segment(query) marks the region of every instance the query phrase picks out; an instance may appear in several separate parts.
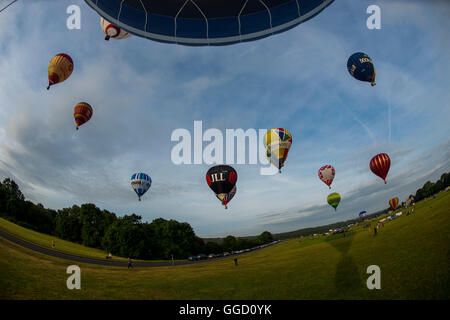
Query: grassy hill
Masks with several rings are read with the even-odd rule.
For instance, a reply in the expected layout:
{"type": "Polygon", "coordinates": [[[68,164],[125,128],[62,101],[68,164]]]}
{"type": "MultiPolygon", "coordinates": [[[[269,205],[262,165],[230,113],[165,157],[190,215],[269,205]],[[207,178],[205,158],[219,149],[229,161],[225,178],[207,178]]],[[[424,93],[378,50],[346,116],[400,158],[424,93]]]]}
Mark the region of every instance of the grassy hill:
{"type": "Polygon", "coordinates": [[[79,264],[82,273],[81,290],[67,290],[66,285],[66,267],[75,263],[42,255],[17,246],[0,237],[0,299],[450,299],[450,192],[442,192],[434,199],[427,199],[416,204],[414,213],[385,223],[376,236],[370,231],[361,227],[353,228],[350,236],[337,235],[309,237],[284,241],[277,245],[239,257],[239,266],[234,266],[233,258],[187,266],[130,269],[79,264]],[[366,270],[369,265],[378,265],[381,269],[381,290],[368,290],[366,286],[366,270]]]}

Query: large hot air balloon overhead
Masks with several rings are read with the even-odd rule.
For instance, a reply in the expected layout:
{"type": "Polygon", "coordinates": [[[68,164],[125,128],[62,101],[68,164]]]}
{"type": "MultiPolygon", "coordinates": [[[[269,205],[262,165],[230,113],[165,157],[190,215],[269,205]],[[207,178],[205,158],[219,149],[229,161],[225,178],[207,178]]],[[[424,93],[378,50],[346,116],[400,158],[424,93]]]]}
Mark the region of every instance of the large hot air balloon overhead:
{"type": "Polygon", "coordinates": [[[281,174],[281,168],[283,167],[288,155],[290,148],[292,144],[292,136],[288,130],[281,128],[275,128],[268,130],[263,140],[264,146],[266,149],[266,157],[274,166],[278,168],[281,174]]]}
{"type": "Polygon", "coordinates": [[[117,40],[129,38],[132,35],[130,34],[124,30],[116,26],[103,18],[101,18],[100,21],[101,27],[103,31],[105,34],[105,40],[109,40],[110,38],[117,39],[117,40]]]}
{"type": "Polygon", "coordinates": [[[390,207],[394,210],[392,211],[396,211],[397,209],[397,208],[399,201],[398,197],[396,197],[391,199],[390,198],[389,203],[390,207]]]}
{"type": "Polygon", "coordinates": [[[334,208],[336,212],[337,207],[339,204],[341,200],[341,198],[340,194],[336,193],[330,193],[332,194],[328,195],[327,200],[328,204],[334,208]]]}
{"type": "Polygon", "coordinates": [[[48,79],[49,83],[47,89],[50,89],[50,86],[60,83],[68,79],[72,73],[74,68],[74,64],[72,58],[68,55],[64,53],[60,53],[53,57],[49,63],[48,68],[48,79]]]}
{"type": "Polygon", "coordinates": [[[347,68],[349,72],[355,79],[366,82],[370,82],[372,86],[375,86],[375,79],[376,75],[375,68],[372,61],[368,55],[362,52],[358,52],[350,56],[347,63],[347,68]]]}
{"type": "Polygon", "coordinates": [[[391,162],[389,157],[386,153],[382,153],[377,155],[372,158],[369,165],[372,172],[379,177],[384,180],[384,181],[386,185],[386,178],[389,171],[391,162]]]}
{"type": "Polygon", "coordinates": [[[79,102],[74,108],[74,117],[76,124],[76,130],[78,130],[80,126],[90,120],[93,114],[93,110],[91,106],[88,103],[84,102],[79,102]]]}
{"type": "Polygon", "coordinates": [[[325,165],[320,168],[318,172],[318,175],[321,181],[322,180],[331,190],[331,185],[334,179],[335,174],[335,170],[333,166],[329,165],[325,165]]]}
{"type": "Polygon", "coordinates": [[[211,168],[207,171],[206,178],[208,185],[213,191],[216,195],[220,201],[224,202],[230,193],[233,189],[237,181],[237,173],[233,167],[226,165],[218,165],[211,168]]]}
{"type": "Polygon", "coordinates": [[[141,201],[141,196],[142,196],[150,189],[152,182],[150,176],[144,173],[134,173],[131,177],[131,186],[138,196],[139,201],[141,201]]]}
{"type": "Polygon", "coordinates": [[[231,191],[226,195],[222,201],[216,193],[216,197],[220,200],[221,200],[223,206],[224,204],[225,208],[226,210],[229,202],[233,199],[236,193],[236,184],[231,191]]]}
{"type": "Polygon", "coordinates": [[[268,1],[256,0],[187,0],[130,0],[126,1],[112,0],[85,0],[86,3],[99,13],[102,17],[118,27],[135,35],[160,42],[197,46],[212,45],[225,45],[255,40],[286,31],[314,17],[335,0],[272,0],[268,1]]]}

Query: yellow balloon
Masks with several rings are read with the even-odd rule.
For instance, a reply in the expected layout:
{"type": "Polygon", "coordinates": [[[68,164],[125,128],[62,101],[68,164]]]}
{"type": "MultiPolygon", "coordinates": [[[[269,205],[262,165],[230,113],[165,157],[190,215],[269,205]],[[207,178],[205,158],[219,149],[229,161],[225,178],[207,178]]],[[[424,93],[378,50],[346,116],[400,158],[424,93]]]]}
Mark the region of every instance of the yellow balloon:
{"type": "Polygon", "coordinates": [[[68,79],[72,73],[74,66],[72,58],[68,54],[60,53],[52,58],[49,64],[48,69],[48,74],[49,84],[47,90],[53,85],[64,81],[68,79]]]}
{"type": "Polygon", "coordinates": [[[281,174],[281,169],[284,165],[290,148],[292,143],[292,136],[288,130],[281,128],[273,128],[267,132],[264,138],[263,142],[266,149],[266,157],[273,165],[279,169],[281,174]]]}

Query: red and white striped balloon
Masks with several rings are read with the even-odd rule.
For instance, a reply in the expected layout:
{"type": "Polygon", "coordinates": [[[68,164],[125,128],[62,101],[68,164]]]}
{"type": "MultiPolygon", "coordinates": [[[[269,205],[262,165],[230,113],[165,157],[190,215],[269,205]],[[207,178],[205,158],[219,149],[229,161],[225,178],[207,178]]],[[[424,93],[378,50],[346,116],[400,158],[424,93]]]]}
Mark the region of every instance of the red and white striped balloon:
{"type": "Polygon", "coordinates": [[[318,174],[319,178],[326,184],[328,185],[331,190],[331,186],[330,186],[333,181],[335,174],[335,168],[330,165],[325,165],[319,169],[318,174]]]}

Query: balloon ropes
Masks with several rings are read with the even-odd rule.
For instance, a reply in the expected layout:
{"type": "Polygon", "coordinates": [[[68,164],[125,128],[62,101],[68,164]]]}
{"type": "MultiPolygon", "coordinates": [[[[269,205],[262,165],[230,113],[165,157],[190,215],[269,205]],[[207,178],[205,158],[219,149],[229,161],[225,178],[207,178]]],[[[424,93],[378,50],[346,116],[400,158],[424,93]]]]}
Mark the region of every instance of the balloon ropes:
{"type": "Polygon", "coordinates": [[[86,3],[112,24],[132,34],[160,42],[197,46],[210,45],[226,45],[255,40],[286,31],[314,17],[331,4],[335,0],[202,0],[85,0],[86,3]]]}

